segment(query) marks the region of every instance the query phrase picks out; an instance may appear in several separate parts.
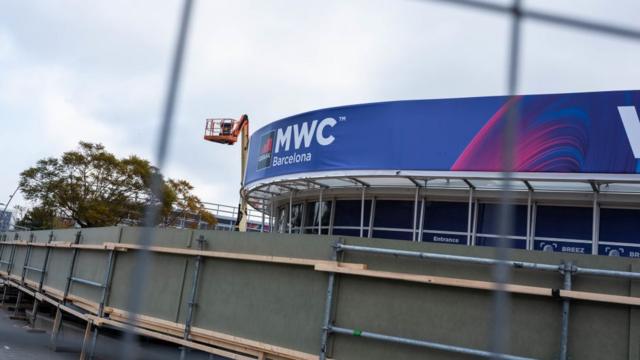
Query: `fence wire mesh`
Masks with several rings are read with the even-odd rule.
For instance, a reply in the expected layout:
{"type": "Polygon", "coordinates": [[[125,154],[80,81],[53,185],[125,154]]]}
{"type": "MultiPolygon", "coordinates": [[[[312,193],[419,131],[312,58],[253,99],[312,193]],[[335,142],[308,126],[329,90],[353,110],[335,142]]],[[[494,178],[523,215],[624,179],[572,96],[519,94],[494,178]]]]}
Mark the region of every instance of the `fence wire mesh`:
{"type": "MultiPolygon", "coordinates": [[[[444,6],[458,6],[472,11],[498,13],[509,17],[511,21],[508,48],[508,61],[506,91],[509,96],[513,96],[507,122],[507,130],[502,141],[502,193],[500,211],[497,219],[500,238],[496,250],[497,264],[493,265],[493,281],[502,286],[510,282],[512,268],[506,263],[510,241],[508,237],[514,225],[514,212],[510,186],[512,177],[513,160],[516,137],[516,125],[519,119],[518,103],[516,96],[518,89],[522,37],[521,30],[523,21],[533,21],[549,25],[570,28],[576,31],[594,33],[636,41],[640,41],[640,30],[623,27],[618,25],[586,20],[527,8],[520,0],[514,0],[509,6],[477,0],[421,0],[425,2],[440,3],[444,6]]],[[[181,12],[162,111],[162,116],[158,123],[154,162],[160,171],[164,168],[169,151],[173,129],[174,111],[180,92],[179,84],[183,68],[183,61],[189,37],[189,29],[195,0],[184,0],[181,12]]],[[[138,257],[131,275],[129,307],[132,314],[136,314],[142,300],[142,290],[149,272],[150,252],[143,250],[154,242],[153,226],[158,218],[158,208],[150,205],[145,211],[145,226],[138,243],[144,248],[136,253],[138,257]]],[[[510,298],[503,286],[494,292],[493,321],[491,327],[491,351],[496,354],[509,353],[510,298]]],[[[121,359],[138,359],[136,343],[137,339],[131,331],[127,331],[121,351],[121,359]]],[[[159,179],[155,179],[152,185],[153,192],[161,195],[159,179]]],[[[267,221],[271,224],[272,215],[267,221]]]]}

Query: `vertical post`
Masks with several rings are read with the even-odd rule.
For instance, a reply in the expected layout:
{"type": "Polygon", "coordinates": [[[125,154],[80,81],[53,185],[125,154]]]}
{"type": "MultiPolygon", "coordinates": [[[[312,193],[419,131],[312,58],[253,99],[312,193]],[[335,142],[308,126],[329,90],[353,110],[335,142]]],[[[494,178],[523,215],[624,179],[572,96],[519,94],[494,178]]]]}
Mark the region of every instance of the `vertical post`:
{"type": "MultiPolygon", "coordinates": [[[[68,274],[64,292],[62,298],[58,304],[56,311],[56,317],[54,321],[53,328],[50,340],[50,348],[54,351],[56,351],[56,343],[59,330],[62,324],[62,313],[60,309],[60,305],[65,304],[69,293],[74,270],[77,257],[78,249],[77,247],[74,247],[71,261],[68,274]]],[[[75,237],[74,244],[79,244],[81,239],[81,231],[78,231],[75,237]]]]}
{"type": "Polygon", "coordinates": [[[421,200],[420,215],[420,217],[419,230],[417,242],[422,242],[423,238],[424,229],[424,225],[425,205],[425,197],[423,196],[421,200]]]}
{"type": "Polygon", "coordinates": [[[417,241],[417,235],[418,223],[417,225],[418,217],[418,201],[419,199],[420,187],[416,185],[416,189],[414,199],[413,223],[412,236],[412,241],[417,241]]]}
{"type": "Polygon", "coordinates": [[[475,247],[476,241],[477,227],[479,206],[478,201],[479,200],[475,199],[474,204],[474,208],[473,225],[473,229],[471,241],[471,245],[475,247]]]}
{"type": "Polygon", "coordinates": [[[593,205],[592,231],[592,254],[596,256],[599,252],[599,219],[600,215],[599,202],[599,192],[596,190],[594,190],[593,205]]]}
{"type": "Polygon", "coordinates": [[[27,268],[29,265],[32,248],[32,244],[34,237],[34,233],[30,234],[30,235],[27,247],[21,276],[21,285],[23,285],[24,287],[27,268]]]}
{"type": "Polygon", "coordinates": [[[308,203],[305,199],[300,205],[300,225],[298,229],[298,233],[300,234],[304,234],[305,225],[307,220],[306,219],[306,209],[308,205],[308,203]]]}
{"type": "Polygon", "coordinates": [[[336,205],[337,202],[335,198],[333,200],[332,198],[332,203],[330,217],[329,231],[329,235],[332,235],[333,233],[333,229],[335,217],[336,205]]]}
{"type": "Polygon", "coordinates": [[[292,212],[293,204],[292,206],[293,196],[293,190],[290,190],[289,206],[288,219],[288,233],[291,234],[292,232],[292,212]]]}
{"type": "Polygon", "coordinates": [[[530,189],[528,190],[527,211],[526,236],[526,249],[531,250],[533,246],[531,236],[530,237],[531,231],[531,215],[532,211],[531,207],[532,203],[532,190],[530,189]]]}
{"type": "Polygon", "coordinates": [[[269,223],[270,229],[269,227],[269,232],[274,232],[274,227],[276,223],[275,220],[276,220],[275,211],[274,200],[275,196],[272,195],[271,197],[270,204],[270,212],[269,223]]]}
{"type": "MultiPolygon", "coordinates": [[[[48,245],[45,250],[45,255],[43,263],[41,270],[37,293],[41,293],[42,291],[44,280],[47,270],[50,251],[50,247],[48,245]]],[[[37,297],[35,297],[33,306],[31,314],[30,323],[33,328],[36,326],[37,314],[38,313],[39,301],[37,297]]],[[[52,230],[48,237],[47,245],[53,241],[54,234],[52,230]]]]}
{"type": "Polygon", "coordinates": [[[321,235],[322,233],[322,224],[323,204],[323,196],[324,188],[321,188],[320,190],[318,206],[318,213],[317,217],[318,221],[318,234],[321,235]]]}
{"type": "Polygon", "coordinates": [[[363,237],[364,225],[364,221],[365,201],[365,188],[363,185],[361,193],[361,203],[360,222],[360,226],[359,237],[363,237]]]}
{"type": "Polygon", "coordinates": [[[373,236],[373,232],[375,216],[376,202],[376,198],[372,196],[371,200],[370,219],[368,229],[369,227],[368,234],[368,238],[372,238],[373,236]]]}
{"type": "MultiPolygon", "coordinates": [[[[561,337],[560,360],[568,360],[568,346],[569,324],[570,302],[569,298],[564,298],[562,305],[562,320],[561,337]]],[[[562,272],[564,277],[563,290],[571,290],[572,286],[572,280],[573,264],[570,262],[564,264],[562,272]]]]}
{"type": "MultiPolygon", "coordinates": [[[[32,248],[31,242],[32,243],[34,238],[34,234],[32,232],[29,237],[28,243],[22,269],[20,282],[24,287],[25,283],[25,278],[27,270],[27,266],[29,266],[30,257],[32,248]]],[[[17,295],[16,302],[14,309],[13,317],[23,319],[23,317],[18,317],[23,296],[23,291],[19,290],[17,295]]]]}
{"type": "MultiPolygon", "coordinates": [[[[3,256],[6,245],[4,242],[5,242],[6,238],[6,234],[2,234],[1,238],[0,239],[0,261],[2,261],[3,256]]],[[[0,268],[1,268],[3,264],[1,262],[0,264],[0,268]]]]}
{"type": "MultiPolygon", "coordinates": [[[[1,236],[0,249],[0,268],[5,264],[1,263],[6,245],[4,243],[6,239],[6,234],[2,234],[1,236]]],[[[7,285],[3,283],[3,293],[0,302],[0,304],[4,304],[4,299],[6,295],[6,291],[7,285]]]]}
{"type": "Polygon", "coordinates": [[[18,241],[18,234],[16,233],[14,237],[14,243],[12,246],[12,250],[11,250],[9,262],[7,270],[7,273],[8,277],[13,269],[13,267],[15,258],[15,254],[17,246],[15,243],[16,242],[18,241]]]}
{"type": "Polygon", "coordinates": [[[473,217],[473,202],[474,188],[470,186],[469,189],[468,210],[468,222],[467,227],[468,225],[467,234],[467,245],[470,246],[471,244],[472,235],[473,217]]]}
{"type": "MultiPolygon", "coordinates": [[[[102,290],[101,299],[98,308],[97,317],[104,317],[104,309],[108,300],[112,278],[113,270],[115,261],[116,253],[115,249],[111,249],[109,253],[107,261],[106,272],[102,284],[102,290]]],[[[92,359],[93,358],[99,330],[98,326],[94,326],[89,354],[89,358],[92,359]]],[[[91,329],[92,325],[91,322],[88,322],[87,326],[91,329]]]]}
{"type": "MultiPolygon", "coordinates": [[[[328,341],[331,330],[334,297],[335,283],[335,272],[328,272],[328,284],[326,294],[325,306],[322,331],[320,353],[319,360],[326,360],[328,351],[328,341]]],[[[338,261],[338,255],[341,250],[339,246],[340,242],[339,240],[334,243],[333,248],[332,261],[338,261]]]]}
{"type": "Polygon", "coordinates": [[[531,249],[534,250],[535,248],[535,232],[536,228],[537,210],[537,204],[534,200],[532,203],[532,215],[531,230],[530,228],[531,236],[530,234],[531,240],[531,249]]]}
{"type": "Polygon", "coordinates": [[[266,213],[265,204],[265,200],[263,197],[262,201],[261,222],[261,228],[260,232],[263,233],[265,228],[265,211],[266,213]]]}
{"type": "Polygon", "coordinates": [[[56,352],[57,346],[56,342],[59,331],[62,324],[62,310],[61,312],[59,305],[56,309],[56,313],[53,324],[52,333],[50,339],[49,347],[52,351],[56,352]]]}
{"type": "MultiPolygon", "coordinates": [[[[87,347],[91,335],[92,321],[88,319],[86,326],[82,343],[81,352],[79,359],[83,360],[87,359],[87,347]]],[[[89,354],[89,358],[93,357],[91,356],[93,355],[89,354]]]]}
{"type": "MultiPolygon", "coordinates": [[[[188,340],[190,335],[194,309],[197,304],[196,300],[197,298],[197,291],[200,273],[200,269],[202,260],[202,255],[198,255],[196,259],[194,271],[192,279],[192,283],[189,303],[188,304],[188,309],[183,336],[183,340],[188,340]]],[[[197,239],[200,251],[204,250],[204,246],[206,242],[205,238],[202,235],[197,239]]],[[[183,346],[181,349],[180,359],[183,360],[186,358],[187,348],[183,346]]]]}

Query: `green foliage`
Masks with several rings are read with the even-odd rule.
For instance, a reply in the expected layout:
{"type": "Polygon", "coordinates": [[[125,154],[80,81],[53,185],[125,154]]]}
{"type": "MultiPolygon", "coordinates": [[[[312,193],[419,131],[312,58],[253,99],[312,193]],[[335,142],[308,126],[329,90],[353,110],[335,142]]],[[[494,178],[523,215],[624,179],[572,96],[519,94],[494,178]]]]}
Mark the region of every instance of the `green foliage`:
{"type": "Polygon", "coordinates": [[[22,172],[20,180],[20,188],[25,198],[36,203],[36,206],[27,212],[24,218],[44,227],[57,227],[53,219],[70,219],[82,227],[95,227],[121,224],[126,218],[128,222],[140,222],[146,206],[156,206],[162,218],[157,222],[166,226],[174,225],[180,214],[196,214],[211,225],[216,223],[215,217],[206,211],[200,199],[191,193],[193,186],[184,180],[165,179],[147,160],[134,156],[119,159],[111,153],[106,151],[103,145],[84,142],[80,142],[77,150],[66,152],[59,158],[48,158],[38,161],[36,165],[22,172]],[[156,178],[162,186],[156,192],[152,191],[151,185],[156,178]]]}

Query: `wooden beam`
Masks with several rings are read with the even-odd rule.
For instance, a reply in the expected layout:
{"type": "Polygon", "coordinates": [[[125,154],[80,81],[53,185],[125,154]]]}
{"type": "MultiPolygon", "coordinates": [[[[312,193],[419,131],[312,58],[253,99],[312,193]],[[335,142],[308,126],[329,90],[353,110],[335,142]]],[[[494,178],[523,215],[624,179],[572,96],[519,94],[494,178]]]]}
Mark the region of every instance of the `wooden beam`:
{"type": "Polygon", "coordinates": [[[528,295],[552,297],[557,296],[562,298],[618,304],[623,305],[640,306],[640,298],[634,297],[578,291],[559,290],[550,288],[512,284],[504,284],[501,288],[498,283],[492,282],[435,276],[391,272],[362,269],[353,269],[321,265],[317,265],[314,270],[325,272],[329,272],[382,279],[404,281],[436,285],[457,287],[482,290],[494,291],[502,289],[507,292],[528,295]]]}
{"type": "Polygon", "coordinates": [[[88,318],[98,325],[102,326],[106,324],[106,325],[126,331],[133,330],[135,333],[180,345],[185,346],[190,348],[236,360],[256,360],[252,357],[249,357],[224,350],[205,345],[182,339],[176,337],[161,333],[137,327],[131,327],[124,323],[108,319],[100,318],[91,314],[88,318]]]}
{"type": "MultiPolygon", "coordinates": [[[[288,359],[317,360],[319,356],[282,347],[256,341],[227,334],[201,328],[191,327],[191,336],[194,340],[207,339],[213,340],[222,343],[232,344],[252,350],[252,353],[256,355],[260,352],[264,352],[268,355],[276,355],[288,359]]],[[[158,329],[164,329],[168,332],[172,332],[176,334],[182,334],[184,330],[184,325],[182,324],[169,321],[144,315],[137,315],[135,326],[143,327],[148,326],[152,326],[158,329]]],[[[111,308],[110,317],[122,322],[128,322],[131,317],[129,313],[123,310],[111,308]]]]}
{"type": "MultiPolygon", "coordinates": [[[[262,262],[315,267],[316,265],[335,266],[346,268],[361,269],[366,269],[366,264],[338,262],[317,259],[299,258],[239,253],[214,251],[205,251],[189,249],[152,246],[151,246],[143,249],[153,252],[182,255],[199,256],[224,259],[247,261],[262,262]]],[[[132,250],[143,250],[142,246],[134,244],[116,244],[122,248],[132,250]]],[[[108,246],[109,242],[104,244],[108,246]]]]}

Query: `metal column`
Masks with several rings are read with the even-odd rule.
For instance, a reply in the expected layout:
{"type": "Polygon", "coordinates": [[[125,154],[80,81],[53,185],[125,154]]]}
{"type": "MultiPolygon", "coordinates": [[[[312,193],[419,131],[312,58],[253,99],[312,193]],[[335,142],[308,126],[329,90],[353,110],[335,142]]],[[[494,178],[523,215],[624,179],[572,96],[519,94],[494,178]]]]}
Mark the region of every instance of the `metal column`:
{"type": "Polygon", "coordinates": [[[599,252],[599,222],[600,218],[599,199],[599,191],[595,190],[594,189],[593,208],[592,233],[592,254],[596,256],[599,252]]]}
{"type": "Polygon", "coordinates": [[[363,185],[362,189],[361,202],[360,222],[360,228],[359,237],[363,237],[364,225],[364,221],[365,201],[365,193],[366,189],[363,185]]]}
{"type": "Polygon", "coordinates": [[[333,225],[334,227],[335,214],[336,200],[334,197],[331,202],[332,206],[331,207],[330,219],[329,230],[329,235],[332,235],[333,233],[333,225]]]}
{"type": "Polygon", "coordinates": [[[321,187],[319,195],[318,210],[318,216],[317,214],[318,220],[318,233],[319,235],[322,234],[322,221],[323,201],[323,193],[324,189],[322,188],[321,187]]]}
{"type": "MultiPolygon", "coordinates": [[[[78,248],[73,248],[72,257],[70,265],[64,292],[61,301],[58,305],[56,311],[52,332],[50,339],[50,346],[51,350],[56,351],[57,345],[57,339],[59,331],[62,325],[62,312],[60,308],[60,304],[66,304],[68,294],[69,294],[71,284],[76,261],[78,252],[78,248]]],[[[74,244],[79,244],[81,239],[81,231],[78,231],[75,237],[74,244]]]]}
{"type": "MultiPolygon", "coordinates": [[[[319,360],[326,360],[328,351],[328,341],[332,325],[332,319],[336,274],[333,272],[328,272],[328,284],[326,294],[325,307],[323,319],[323,326],[322,331],[320,353],[319,360]]],[[[341,252],[340,245],[341,245],[340,241],[336,241],[333,246],[332,260],[337,262],[339,253],[341,252]]]]}
{"type": "Polygon", "coordinates": [[[424,223],[425,207],[425,197],[422,197],[421,202],[420,215],[419,230],[417,242],[422,242],[423,238],[424,223]]]}
{"type": "MultiPolygon", "coordinates": [[[[202,262],[202,255],[198,255],[196,259],[192,282],[190,297],[188,304],[188,309],[183,336],[183,340],[189,340],[191,329],[193,316],[195,307],[197,304],[196,300],[197,298],[197,290],[199,281],[201,264],[202,262]]],[[[199,250],[203,252],[206,242],[204,236],[200,235],[197,240],[199,250]]],[[[183,346],[181,349],[180,358],[182,360],[186,358],[188,348],[183,346]]]]}
{"type": "Polygon", "coordinates": [[[478,212],[479,206],[477,198],[474,202],[474,209],[473,224],[473,228],[471,240],[471,245],[474,246],[476,245],[477,224],[478,220],[478,212]]]}
{"type": "Polygon", "coordinates": [[[417,225],[418,219],[418,202],[419,198],[420,188],[417,185],[414,200],[414,205],[413,224],[412,241],[417,241],[417,233],[418,223],[417,225]]]}
{"type": "Polygon", "coordinates": [[[373,236],[374,221],[375,217],[376,202],[376,198],[372,196],[371,200],[369,225],[368,228],[368,238],[372,238],[373,236]]]}
{"type": "MultiPolygon", "coordinates": [[[[109,296],[113,273],[116,256],[116,249],[111,249],[108,255],[106,274],[101,285],[102,289],[101,300],[98,309],[97,316],[101,318],[104,317],[104,309],[109,296]]],[[[98,326],[93,326],[93,331],[90,350],[89,353],[89,359],[93,358],[99,330],[98,326]]],[[[92,326],[91,322],[88,322],[87,326],[90,327],[92,326]]]]}
{"type": "Polygon", "coordinates": [[[531,236],[531,250],[535,250],[535,238],[536,230],[537,210],[537,203],[533,200],[532,207],[532,220],[530,232],[531,233],[530,238],[531,236]]]}
{"type": "MultiPolygon", "coordinates": [[[[561,335],[560,360],[568,360],[568,346],[569,324],[570,301],[568,298],[564,298],[562,305],[562,320],[561,335]]],[[[569,262],[564,264],[562,272],[564,276],[564,283],[563,290],[571,290],[572,286],[572,274],[574,270],[572,262],[569,262]]]]}
{"type": "Polygon", "coordinates": [[[469,247],[472,243],[473,221],[473,204],[474,188],[470,186],[469,191],[468,212],[468,219],[467,240],[467,244],[469,247]]]}
{"type": "MultiPolygon", "coordinates": [[[[30,234],[25,256],[22,270],[20,283],[23,287],[25,284],[25,278],[26,274],[29,264],[32,248],[32,244],[34,237],[34,233],[30,234]]],[[[16,302],[14,309],[13,318],[16,319],[25,319],[22,317],[18,317],[18,313],[20,309],[20,305],[22,301],[23,295],[23,291],[18,291],[16,302]]]]}
{"type": "Polygon", "coordinates": [[[290,194],[289,202],[288,221],[288,233],[291,234],[292,232],[292,210],[293,192],[291,189],[290,194]]]}
{"type": "Polygon", "coordinates": [[[261,224],[261,228],[260,232],[263,233],[265,228],[265,210],[266,212],[265,205],[265,199],[262,199],[262,205],[261,224]]]}
{"type": "Polygon", "coordinates": [[[527,213],[526,234],[526,249],[531,250],[533,246],[533,242],[530,235],[531,235],[531,226],[532,208],[531,210],[532,202],[532,193],[531,189],[528,190],[527,209],[527,213]]]}
{"type": "MultiPolygon", "coordinates": [[[[41,269],[40,274],[40,279],[39,279],[37,292],[42,294],[42,290],[46,273],[47,273],[48,261],[50,254],[51,247],[47,246],[45,250],[45,255],[41,269]]],[[[39,304],[39,301],[36,296],[34,299],[34,304],[32,309],[30,321],[31,327],[35,327],[36,323],[39,304]]],[[[54,234],[52,230],[48,237],[47,245],[53,242],[54,234]]]]}

